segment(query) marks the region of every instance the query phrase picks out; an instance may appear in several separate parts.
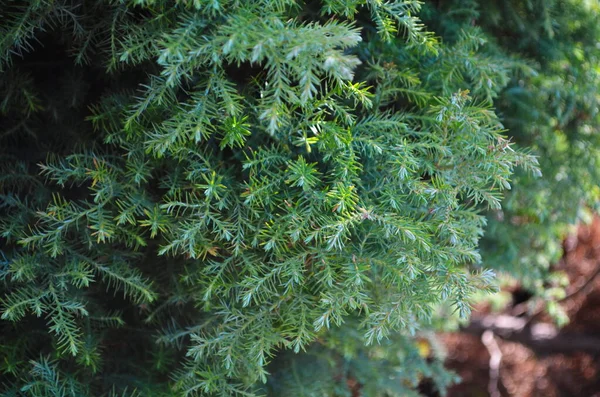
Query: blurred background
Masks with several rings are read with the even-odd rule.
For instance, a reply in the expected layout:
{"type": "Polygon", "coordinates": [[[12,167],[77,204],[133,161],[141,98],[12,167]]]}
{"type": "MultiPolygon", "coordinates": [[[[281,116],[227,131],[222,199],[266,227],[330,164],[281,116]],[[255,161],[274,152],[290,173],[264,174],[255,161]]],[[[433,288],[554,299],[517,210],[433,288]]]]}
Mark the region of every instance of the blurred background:
{"type": "Polygon", "coordinates": [[[554,271],[565,276],[566,292],[557,302],[558,308],[566,317],[567,324],[558,329],[551,316],[543,311],[541,303],[532,301],[532,295],[517,282],[506,282],[501,292],[492,299],[476,305],[471,323],[461,332],[443,333],[439,335],[447,351],[447,366],[459,374],[463,381],[449,390],[450,396],[581,396],[600,396],[600,254],[600,218],[595,216],[590,224],[581,225],[564,240],[564,257],[553,266],[554,271]],[[493,330],[493,334],[484,334],[485,328],[493,330]],[[524,315],[529,311],[535,314],[528,316],[524,315]]]}

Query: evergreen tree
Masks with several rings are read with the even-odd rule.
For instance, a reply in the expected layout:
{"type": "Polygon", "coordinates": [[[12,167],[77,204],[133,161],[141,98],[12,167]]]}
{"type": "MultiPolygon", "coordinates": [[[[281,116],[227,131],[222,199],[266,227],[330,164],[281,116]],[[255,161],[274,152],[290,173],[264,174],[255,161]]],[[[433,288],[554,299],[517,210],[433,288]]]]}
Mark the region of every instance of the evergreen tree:
{"type": "Polygon", "coordinates": [[[486,264],[512,272],[535,286],[547,268],[558,233],[547,225],[573,222],[585,206],[597,200],[596,150],[591,149],[597,120],[595,35],[585,41],[581,31],[590,27],[598,9],[582,1],[530,2],[495,1],[489,11],[472,0],[432,1],[324,0],[316,3],[293,0],[103,0],[0,0],[0,256],[2,391],[7,396],[351,396],[358,391],[366,396],[417,396],[419,383],[428,378],[442,394],[454,377],[442,368],[443,355],[427,329],[455,313],[467,319],[473,293],[494,290],[494,274],[486,264]],[[517,186],[503,203],[502,196],[516,170],[517,186]],[[478,246],[488,223],[487,233],[482,258],[478,246]],[[541,178],[535,154],[539,155],[542,171],[552,177],[541,178]],[[540,42],[553,50],[538,50],[540,42]],[[529,258],[546,258],[531,265],[529,258]]]}

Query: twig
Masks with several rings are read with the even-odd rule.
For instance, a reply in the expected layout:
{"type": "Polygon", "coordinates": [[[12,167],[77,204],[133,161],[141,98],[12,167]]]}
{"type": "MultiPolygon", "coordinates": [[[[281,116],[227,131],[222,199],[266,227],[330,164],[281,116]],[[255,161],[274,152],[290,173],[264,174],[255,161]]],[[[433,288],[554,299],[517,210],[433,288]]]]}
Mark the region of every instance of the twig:
{"type": "Polygon", "coordinates": [[[600,275],[600,266],[598,266],[598,267],[592,275],[577,289],[558,301],[559,302],[564,302],[570,299],[579,294],[587,291],[591,285],[594,280],[600,275]]]}
{"type": "MultiPolygon", "coordinates": [[[[574,291],[567,295],[561,299],[557,300],[557,303],[563,303],[569,300],[582,293],[586,292],[592,286],[592,282],[600,275],[600,266],[598,266],[594,273],[578,288],[574,291]]],[[[543,306],[530,316],[527,321],[527,324],[531,324],[533,320],[541,316],[544,313],[543,306]]]]}
{"type": "Polygon", "coordinates": [[[502,358],[502,353],[495,339],[493,331],[487,330],[482,333],[481,340],[482,342],[490,354],[489,367],[489,378],[488,391],[491,397],[502,397],[499,389],[500,373],[500,366],[502,358]]]}

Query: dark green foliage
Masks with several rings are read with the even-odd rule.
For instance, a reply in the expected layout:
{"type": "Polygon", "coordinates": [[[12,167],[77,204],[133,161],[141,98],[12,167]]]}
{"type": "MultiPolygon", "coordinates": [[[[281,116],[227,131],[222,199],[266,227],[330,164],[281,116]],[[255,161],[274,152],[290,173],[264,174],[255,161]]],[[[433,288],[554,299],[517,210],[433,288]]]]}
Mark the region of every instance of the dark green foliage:
{"type": "Polygon", "coordinates": [[[600,33],[597,22],[599,7],[596,2],[577,1],[569,2],[537,2],[528,7],[524,3],[518,14],[505,15],[502,30],[511,29],[516,37],[511,38],[499,32],[499,21],[486,21],[490,30],[499,38],[499,45],[509,47],[515,42],[520,43],[520,52],[538,65],[540,73],[533,75],[516,75],[498,102],[499,110],[507,115],[504,119],[505,126],[511,130],[516,141],[531,148],[538,154],[545,178],[532,180],[526,176],[519,176],[504,206],[504,226],[495,221],[491,225],[499,251],[508,254],[503,257],[493,256],[505,263],[513,263],[525,272],[514,271],[534,281],[537,277],[534,267],[545,268],[560,255],[560,250],[552,245],[559,243],[558,233],[565,233],[564,225],[575,222],[582,214],[582,208],[597,203],[599,196],[598,184],[600,180],[598,124],[599,99],[597,93],[600,75],[596,66],[600,55],[596,40],[600,33]],[[516,246],[502,237],[508,235],[506,228],[516,229],[522,238],[516,246]],[[540,10],[542,16],[547,15],[548,19],[540,19],[540,10]]]}
{"type": "MultiPolygon", "coordinates": [[[[7,396],[199,396],[351,396],[353,383],[367,396],[416,396],[419,382],[427,377],[442,394],[453,377],[442,369],[443,355],[426,331],[431,321],[450,316],[444,309],[468,318],[473,293],[494,290],[494,273],[482,265],[499,262],[546,254],[558,235],[547,232],[548,222],[571,223],[582,206],[597,198],[590,179],[579,190],[554,192],[562,179],[541,179],[536,157],[512,144],[509,133],[524,147],[533,147],[550,175],[595,176],[596,151],[584,151],[597,119],[593,89],[582,84],[595,76],[591,43],[582,42],[580,55],[567,56],[567,45],[580,36],[566,13],[556,27],[537,21],[575,3],[562,1],[540,14],[515,4],[516,16],[535,19],[519,34],[517,55],[511,42],[495,38],[504,20],[519,24],[515,16],[493,12],[481,17],[474,1],[429,2],[422,11],[420,1],[330,0],[315,2],[252,0],[14,1],[2,1],[0,74],[0,250],[1,326],[0,364],[7,396]],[[530,210],[538,219],[523,232],[511,219],[530,210]],[[547,60],[531,44],[540,41],[561,47],[547,60]],[[568,205],[563,195],[554,206],[540,200],[547,193],[572,196],[578,205],[568,205]],[[502,201],[517,166],[520,186],[502,201]],[[539,245],[515,241],[520,232],[540,239],[539,245]],[[588,109],[587,124],[574,122],[579,106],[588,109]],[[574,79],[560,75],[567,60],[573,66],[574,79]],[[490,219],[483,258],[477,249],[490,219]],[[558,169],[547,157],[561,155],[558,169]]],[[[517,274],[528,278],[545,267],[527,263],[517,274]]],[[[591,15],[580,3],[575,12],[591,15]]]]}
{"type": "Polygon", "coordinates": [[[532,292],[552,307],[555,298],[547,288],[557,286],[553,276],[548,274],[550,264],[556,263],[562,253],[561,242],[569,225],[589,218],[588,210],[597,210],[600,175],[600,148],[597,89],[600,77],[597,67],[600,50],[597,44],[600,33],[597,22],[600,6],[594,1],[503,1],[480,2],[479,12],[472,15],[493,40],[498,51],[512,51],[536,69],[535,73],[523,71],[514,74],[495,103],[504,124],[517,144],[531,148],[538,157],[544,178],[536,178],[517,172],[512,189],[503,203],[503,209],[490,215],[489,224],[483,244],[483,255],[490,266],[511,273],[524,283],[532,292]]]}

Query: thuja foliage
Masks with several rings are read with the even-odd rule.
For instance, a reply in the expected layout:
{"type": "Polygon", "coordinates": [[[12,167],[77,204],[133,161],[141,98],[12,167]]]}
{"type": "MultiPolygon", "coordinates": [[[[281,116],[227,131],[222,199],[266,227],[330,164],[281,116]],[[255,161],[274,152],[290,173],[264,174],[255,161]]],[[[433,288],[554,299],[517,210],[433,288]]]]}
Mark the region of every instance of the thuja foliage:
{"type": "MultiPolygon", "coordinates": [[[[551,221],[569,222],[590,196],[588,187],[562,189],[559,204],[541,198],[573,175],[593,175],[597,152],[584,150],[597,120],[593,88],[583,86],[594,73],[591,40],[571,57],[572,45],[593,18],[590,6],[568,0],[547,6],[548,13],[502,0],[489,13],[470,0],[442,2],[355,0],[296,1],[168,0],[92,1],[1,1],[0,38],[0,242],[2,388],[6,396],[355,396],[415,396],[426,378],[441,394],[454,378],[442,369],[443,355],[425,330],[442,303],[466,319],[470,297],[476,292],[492,290],[494,274],[483,265],[501,257],[491,247],[483,261],[478,246],[489,218],[493,220],[488,241],[511,246],[508,259],[519,260],[527,245],[512,241],[520,232],[549,244],[555,235],[536,233],[551,221]],[[540,178],[536,155],[513,145],[509,133],[524,146],[533,146],[553,178],[540,178]],[[514,190],[502,208],[502,195],[516,170],[522,190],[514,190]],[[498,32],[527,19],[511,40],[498,32]],[[541,41],[557,48],[552,58],[536,47],[541,41]],[[574,122],[579,106],[589,108],[587,121],[574,122]],[[573,6],[582,17],[580,24],[568,19],[573,6]],[[534,222],[519,211],[547,214],[534,222]]],[[[521,275],[540,270],[525,262],[521,275]]]]}

